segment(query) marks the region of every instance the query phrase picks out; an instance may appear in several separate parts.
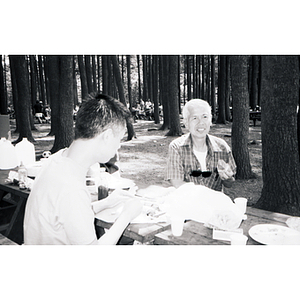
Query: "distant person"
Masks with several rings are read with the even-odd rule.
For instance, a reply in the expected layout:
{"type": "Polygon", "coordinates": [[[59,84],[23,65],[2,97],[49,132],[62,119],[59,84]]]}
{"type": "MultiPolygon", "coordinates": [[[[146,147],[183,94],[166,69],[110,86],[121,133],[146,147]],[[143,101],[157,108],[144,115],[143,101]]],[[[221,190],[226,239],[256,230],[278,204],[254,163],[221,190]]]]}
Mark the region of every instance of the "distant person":
{"type": "Polygon", "coordinates": [[[36,101],[35,105],[33,107],[33,113],[34,115],[37,119],[40,124],[43,123],[43,117],[44,119],[43,110],[43,106],[41,101],[36,101]]]}
{"type": "Polygon", "coordinates": [[[24,221],[24,244],[116,244],[130,221],[140,214],[142,207],[141,202],[132,196],[130,192],[121,190],[116,190],[103,200],[91,203],[91,197],[86,185],[86,176],[90,166],[96,163],[105,163],[112,158],[120,147],[120,142],[126,131],[126,119],[130,116],[130,112],[126,109],[122,103],[108,96],[98,94],[83,103],[77,114],[75,129],[75,138],[69,148],[62,149],[51,156],[41,170],[35,180],[26,205],[24,221]],[[109,230],[97,240],[94,224],[95,213],[114,206],[121,201],[125,201],[123,211],[109,230]]]}
{"type": "Polygon", "coordinates": [[[221,191],[223,185],[226,187],[231,187],[235,179],[234,176],[236,172],[236,165],[230,148],[226,142],[222,139],[211,135],[209,133],[212,122],[211,108],[207,101],[199,99],[194,99],[187,102],[183,109],[183,114],[184,124],[190,132],[172,141],[169,146],[169,153],[167,161],[167,170],[166,179],[170,180],[171,184],[177,188],[186,182],[193,182],[196,184],[203,185],[214,190],[221,191]]]}

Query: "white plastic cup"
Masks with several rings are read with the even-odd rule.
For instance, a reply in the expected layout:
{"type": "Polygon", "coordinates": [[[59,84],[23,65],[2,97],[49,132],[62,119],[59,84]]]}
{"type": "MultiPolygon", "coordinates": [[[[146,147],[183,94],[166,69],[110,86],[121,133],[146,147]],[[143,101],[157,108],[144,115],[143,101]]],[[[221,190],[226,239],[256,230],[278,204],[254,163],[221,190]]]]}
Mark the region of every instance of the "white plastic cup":
{"type": "Polygon", "coordinates": [[[180,216],[172,216],[171,219],[171,224],[172,234],[175,236],[181,236],[183,232],[183,228],[184,222],[185,221],[184,217],[180,216]]]}
{"type": "Polygon", "coordinates": [[[235,233],[237,234],[232,234],[230,237],[231,245],[246,245],[248,238],[248,237],[242,234],[235,233]]]}
{"type": "Polygon", "coordinates": [[[248,199],[247,201],[247,198],[239,197],[237,198],[236,199],[235,197],[234,202],[237,206],[242,212],[244,214],[246,213],[247,203],[248,199]]]}

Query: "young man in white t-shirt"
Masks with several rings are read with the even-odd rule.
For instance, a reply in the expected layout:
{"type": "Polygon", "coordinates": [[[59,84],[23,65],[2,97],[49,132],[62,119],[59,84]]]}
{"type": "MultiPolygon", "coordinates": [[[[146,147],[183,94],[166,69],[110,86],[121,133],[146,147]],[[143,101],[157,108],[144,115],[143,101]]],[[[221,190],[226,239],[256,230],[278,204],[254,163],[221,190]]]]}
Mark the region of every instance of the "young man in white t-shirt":
{"type": "Polygon", "coordinates": [[[26,205],[24,221],[24,244],[116,244],[128,224],[141,212],[142,206],[141,202],[125,191],[116,191],[106,198],[91,205],[90,195],[85,184],[87,171],[94,163],[104,163],[114,156],[120,146],[120,142],[126,131],[126,121],[130,116],[130,112],[121,102],[106,95],[98,94],[83,103],[77,114],[75,129],[75,138],[69,148],[63,149],[54,154],[42,169],[36,178],[26,205]],[[104,235],[97,239],[94,226],[94,220],[95,214],[104,209],[114,206],[121,201],[125,201],[124,209],[113,225],[104,235]]]}

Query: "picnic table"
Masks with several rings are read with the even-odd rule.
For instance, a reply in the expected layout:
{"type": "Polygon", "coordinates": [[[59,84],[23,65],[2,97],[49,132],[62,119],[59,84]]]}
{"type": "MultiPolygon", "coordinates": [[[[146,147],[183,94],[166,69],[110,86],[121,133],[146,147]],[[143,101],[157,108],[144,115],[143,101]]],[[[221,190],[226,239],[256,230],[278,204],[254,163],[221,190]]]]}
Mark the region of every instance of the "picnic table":
{"type": "MultiPolygon", "coordinates": [[[[5,181],[8,177],[9,171],[5,170],[0,170],[0,202],[3,201],[7,202],[11,206],[15,207],[10,222],[5,224],[0,225],[0,231],[5,233],[4,235],[15,242],[19,244],[23,244],[23,223],[24,217],[25,207],[29,194],[29,190],[20,190],[17,185],[9,184],[5,183],[5,181]]],[[[4,210],[8,208],[2,208],[4,214],[4,210]]]]}
{"type": "MultiPolygon", "coordinates": [[[[143,244],[164,245],[229,245],[230,242],[213,238],[213,229],[207,227],[202,223],[191,220],[186,220],[182,235],[178,237],[173,236],[170,222],[150,223],[139,223],[129,224],[122,235],[143,244]]],[[[8,171],[0,171],[0,202],[6,194],[10,194],[10,200],[15,203],[16,207],[10,223],[4,226],[0,226],[0,230],[8,239],[18,244],[23,244],[23,222],[26,202],[30,192],[26,190],[20,190],[18,186],[5,183],[5,180],[8,176],[8,171]]],[[[247,207],[246,214],[247,218],[241,222],[240,227],[248,238],[247,245],[259,245],[260,243],[250,237],[249,231],[254,225],[263,224],[272,224],[287,227],[286,221],[291,216],[283,214],[267,211],[251,207],[247,207]]],[[[96,226],[109,229],[114,224],[97,218],[95,220],[96,226]]],[[[3,239],[2,235],[0,239],[3,239]]]]}
{"type": "MultiPolygon", "coordinates": [[[[213,229],[205,227],[203,223],[196,222],[191,220],[185,222],[184,226],[183,233],[180,237],[173,236],[170,228],[166,230],[155,235],[153,242],[153,244],[160,245],[230,245],[230,242],[221,240],[213,239],[213,229]]],[[[249,231],[252,226],[260,224],[272,224],[287,227],[285,222],[291,216],[287,215],[258,209],[251,207],[247,207],[246,215],[247,219],[242,221],[240,228],[244,229],[242,233],[248,237],[247,245],[262,245],[250,237],[249,231]]]]}
{"type": "Polygon", "coordinates": [[[254,126],[256,126],[256,122],[257,120],[261,121],[261,111],[250,111],[249,113],[249,117],[251,121],[252,119],[254,126]]]}

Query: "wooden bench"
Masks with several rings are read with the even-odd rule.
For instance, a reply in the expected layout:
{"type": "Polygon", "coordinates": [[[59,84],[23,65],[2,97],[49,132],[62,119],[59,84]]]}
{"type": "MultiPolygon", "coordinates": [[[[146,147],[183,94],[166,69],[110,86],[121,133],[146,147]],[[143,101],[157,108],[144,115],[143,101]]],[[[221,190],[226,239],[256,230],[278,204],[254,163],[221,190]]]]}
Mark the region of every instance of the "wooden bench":
{"type": "Polygon", "coordinates": [[[256,122],[257,120],[261,121],[261,112],[259,111],[250,111],[249,113],[249,117],[251,121],[252,119],[254,126],[256,126],[256,122]]]}

